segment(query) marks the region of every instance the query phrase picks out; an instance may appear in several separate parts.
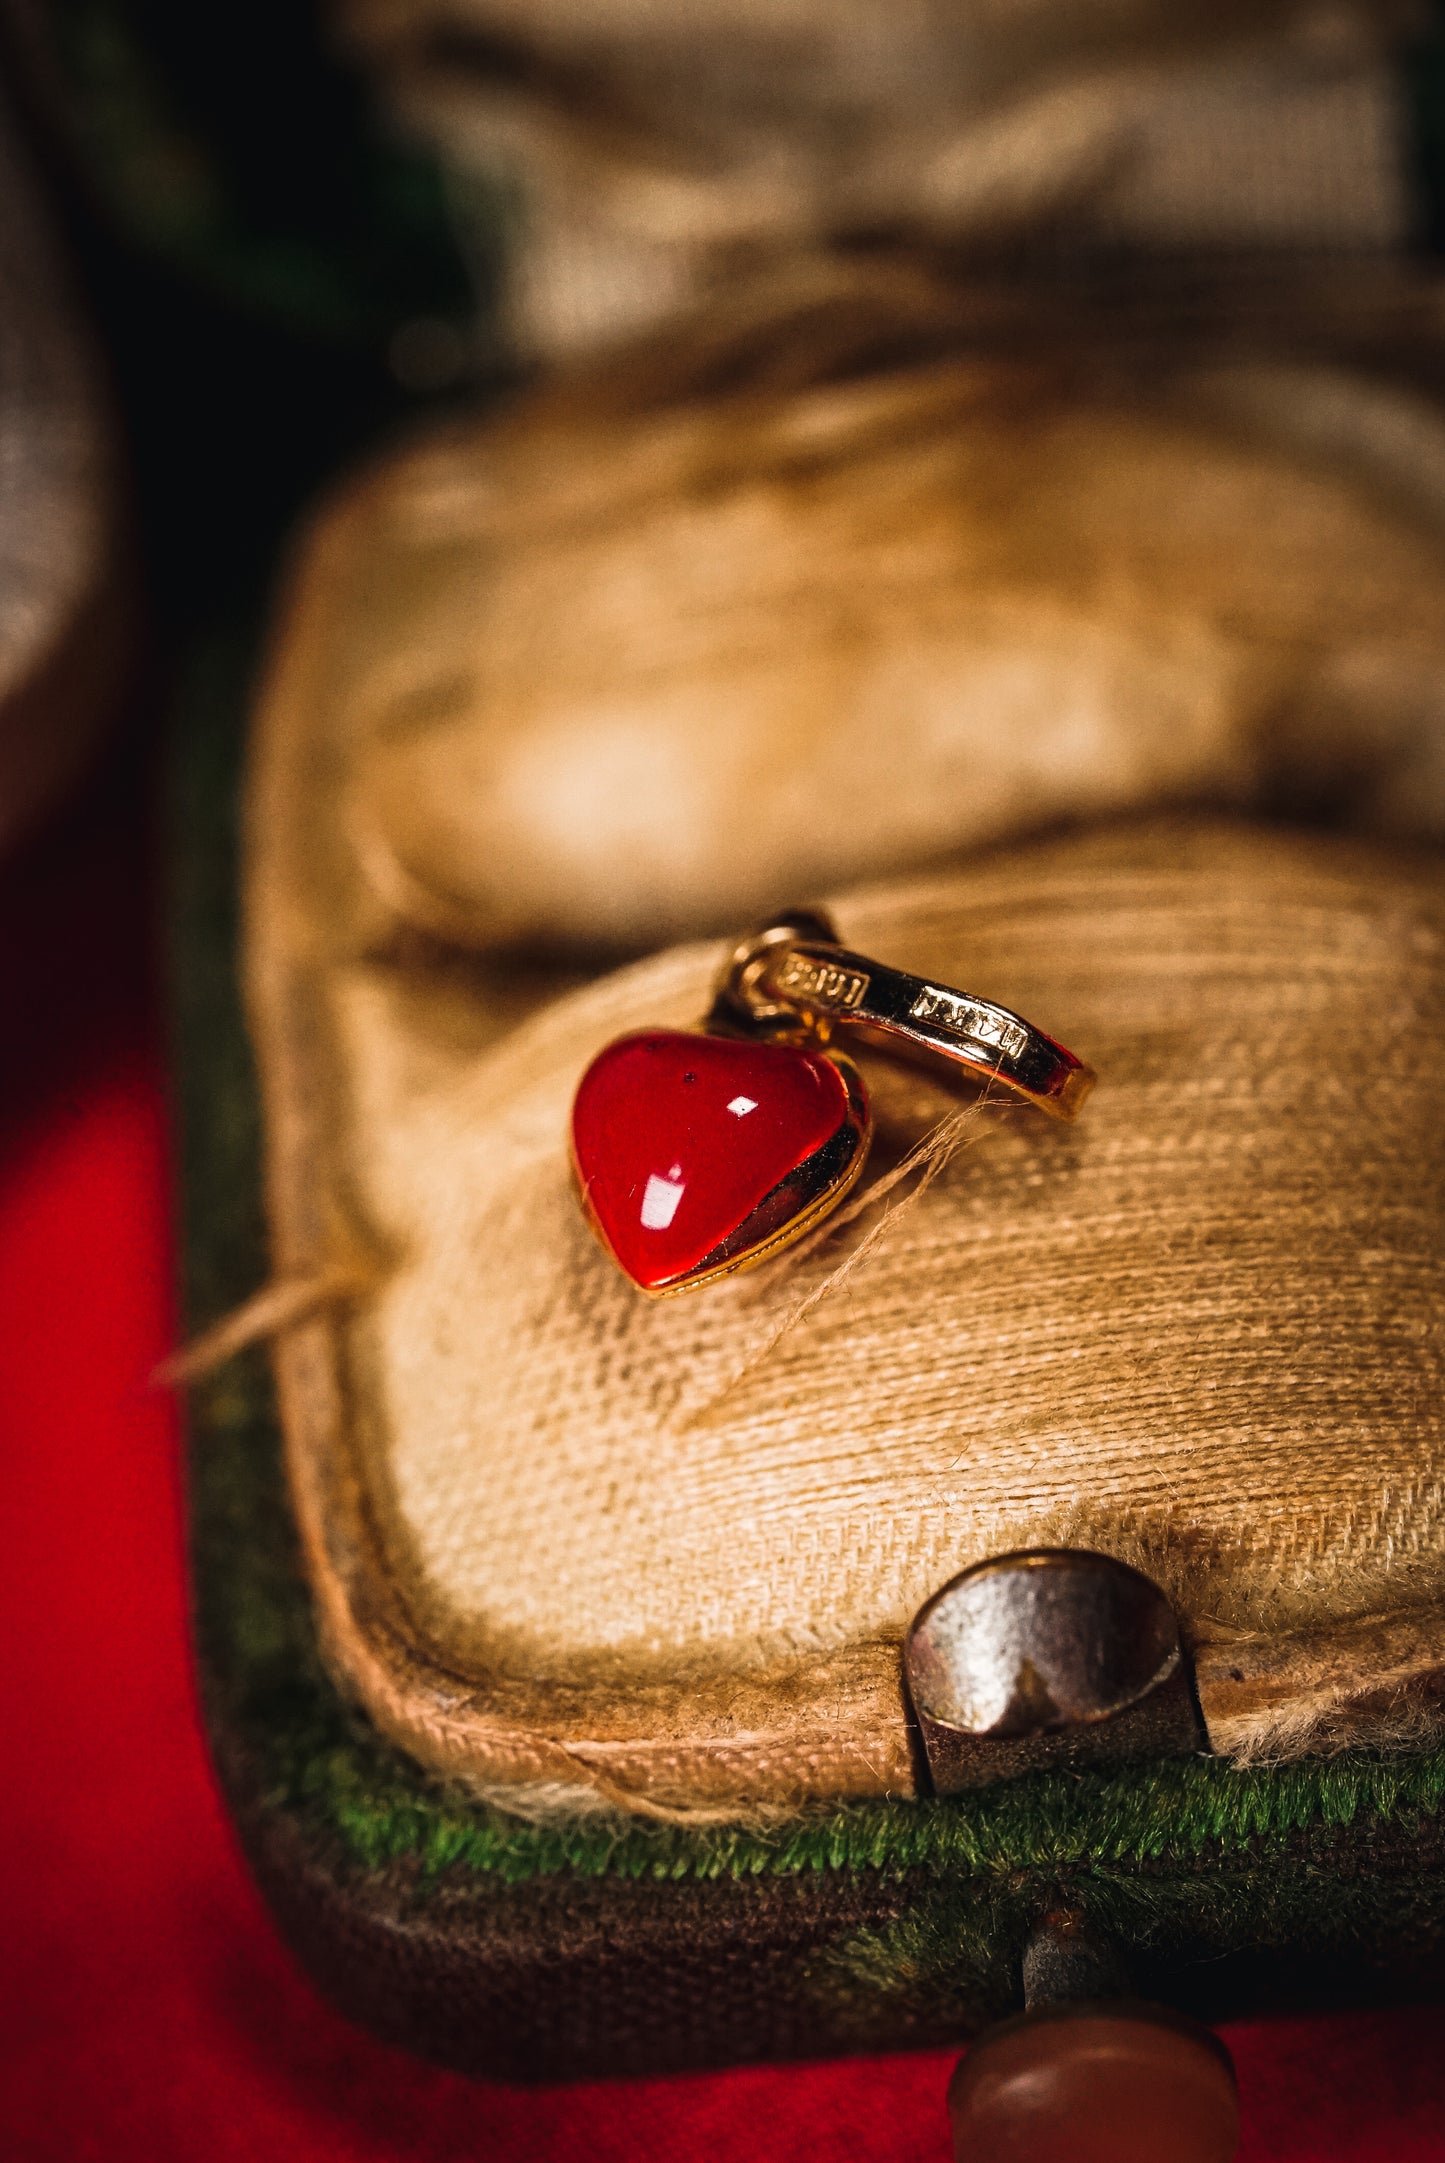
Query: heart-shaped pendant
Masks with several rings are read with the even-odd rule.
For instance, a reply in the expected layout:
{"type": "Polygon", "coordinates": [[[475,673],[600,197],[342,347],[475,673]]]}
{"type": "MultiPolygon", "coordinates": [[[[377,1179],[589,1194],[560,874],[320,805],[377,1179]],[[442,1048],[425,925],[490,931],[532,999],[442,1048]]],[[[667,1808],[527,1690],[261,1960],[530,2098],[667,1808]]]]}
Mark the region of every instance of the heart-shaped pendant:
{"type": "Polygon", "coordinates": [[[875,962],[840,947],[827,918],[801,911],[742,942],[720,979],[707,1033],[656,1031],[620,1037],[597,1055],[581,1080],[573,1107],[572,1158],[583,1206],[602,1242],[634,1283],[654,1296],[677,1292],[764,1260],[798,1238],[843,1198],[861,1173],[871,1137],[871,1115],[860,1074],[829,1042],[836,1029],[854,1027],[1015,1094],[1059,1119],[1073,1119],[1095,1077],[1074,1055],[1005,1007],[875,962]]]}
{"type": "Polygon", "coordinates": [[[871,1122],[861,1082],[850,1061],[814,1048],[658,1030],[625,1036],[608,1045],[584,1073],[573,1108],[572,1153],[578,1184],[590,1221],[622,1269],[644,1292],[673,1293],[751,1265],[797,1237],[847,1193],[863,1167],[871,1122]]]}

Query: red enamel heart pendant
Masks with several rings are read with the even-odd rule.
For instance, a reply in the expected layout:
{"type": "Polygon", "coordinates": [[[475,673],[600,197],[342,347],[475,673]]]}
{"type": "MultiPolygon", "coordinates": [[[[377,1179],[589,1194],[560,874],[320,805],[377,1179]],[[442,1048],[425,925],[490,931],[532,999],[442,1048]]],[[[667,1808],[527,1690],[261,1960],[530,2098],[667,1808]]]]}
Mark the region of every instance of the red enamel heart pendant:
{"type": "Polygon", "coordinates": [[[661,1030],[626,1036],[606,1046],[585,1072],[573,1106],[572,1151],[577,1181],[589,1220],[623,1271],[646,1292],[665,1295],[754,1264],[795,1239],[846,1194],[863,1167],[871,1123],[861,1082],[850,1062],[816,1049],[661,1030]]]}
{"type": "Polygon", "coordinates": [[[600,1240],[632,1281],[653,1296],[674,1293],[760,1262],[798,1238],[846,1196],[864,1167],[872,1120],[860,1075],[829,1042],[837,1029],[854,1025],[1002,1088],[1065,1120],[1073,1118],[1094,1080],[1087,1065],[1008,1009],[843,950],[826,919],[802,912],[742,942],[726,965],[706,1033],[656,1031],[628,1035],[603,1048],[582,1076],[572,1111],[572,1160],[583,1206],[600,1240]]]}

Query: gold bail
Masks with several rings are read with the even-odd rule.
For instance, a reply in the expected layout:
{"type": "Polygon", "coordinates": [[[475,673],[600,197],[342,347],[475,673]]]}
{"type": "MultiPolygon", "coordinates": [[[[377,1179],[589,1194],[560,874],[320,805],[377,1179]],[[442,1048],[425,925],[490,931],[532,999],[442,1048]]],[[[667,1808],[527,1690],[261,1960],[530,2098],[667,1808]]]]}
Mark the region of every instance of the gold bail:
{"type": "Polygon", "coordinates": [[[992,1000],[922,978],[848,950],[839,941],[829,918],[814,910],[796,910],[744,939],[733,951],[721,975],[708,1025],[712,1028],[804,1036],[825,1044],[839,1027],[858,1028],[892,1051],[960,1068],[987,1085],[996,1083],[1060,1120],[1073,1120],[1093,1085],[1094,1072],[1066,1048],[1014,1012],[992,1000]]]}

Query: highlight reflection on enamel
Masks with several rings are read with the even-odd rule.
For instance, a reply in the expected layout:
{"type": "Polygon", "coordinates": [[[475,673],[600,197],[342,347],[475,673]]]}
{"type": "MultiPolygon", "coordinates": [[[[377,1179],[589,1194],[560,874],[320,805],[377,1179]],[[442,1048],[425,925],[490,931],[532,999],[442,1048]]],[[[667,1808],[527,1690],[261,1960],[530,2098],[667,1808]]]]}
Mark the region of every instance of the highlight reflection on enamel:
{"type": "Polygon", "coordinates": [[[869,1129],[861,1091],[847,1063],[816,1049],[710,1035],[655,1030],[625,1037],[603,1049],[582,1078],[573,1109],[573,1157],[585,1208],[609,1251],[634,1282],[649,1292],[671,1291],[745,1265],[783,1243],[857,1177],[869,1129]]]}
{"type": "Polygon", "coordinates": [[[648,1230],[665,1230],[671,1225],[685,1190],[685,1182],[675,1178],[664,1179],[654,1174],[649,1176],[643,1195],[640,1216],[641,1225],[648,1230]]]}

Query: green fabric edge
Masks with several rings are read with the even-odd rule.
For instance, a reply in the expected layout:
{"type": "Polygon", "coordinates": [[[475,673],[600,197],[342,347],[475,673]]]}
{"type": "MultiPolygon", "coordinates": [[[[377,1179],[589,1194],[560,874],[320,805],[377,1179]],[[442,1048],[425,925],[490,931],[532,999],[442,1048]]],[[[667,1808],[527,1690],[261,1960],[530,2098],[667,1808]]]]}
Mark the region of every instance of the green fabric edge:
{"type": "Polygon", "coordinates": [[[421,317],[467,326],[488,296],[473,289],[476,275],[489,285],[496,269],[478,253],[482,239],[495,245],[501,210],[486,189],[450,181],[424,146],[403,136],[379,108],[370,82],[340,51],[315,0],[212,0],[202,20],[161,0],[52,0],[42,46],[64,106],[69,148],[89,191],[130,245],[213,298],[301,339],[378,348],[399,325],[421,317]],[[464,262],[458,232],[458,207],[465,195],[471,258],[464,262]]]}
{"type": "MultiPolygon", "coordinates": [[[[514,1885],[562,1872],[637,1880],[720,1879],[817,1871],[911,1872],[992,1887],[975,1919],[1009,1907],[1020,1886],[1084,1874],[1107,1907],[1197,1907],[1200,1873],[1246,1859],[1258,1937],[1271,1853],[1294,1855],[1352,1826],[1367,1844],[1389,1829],[1394,1844],[1438,1810],[1445,1788],[1445,1750],[1390,1756],[1355,1754],[1238,1772],[1206,1759],[1157,1762],[1109,1772],[1041,1774],[951,1801],[867,1803],[803,1815],[765,1829],[717,1827],[689,1830],[595,1818],[537,1826],[442,1789],[344,1703],[323,1672],[285,1495],[267,1361],[247,1354],[192,1395],[192,1516],[197,1638],[213,1716],[244,1739],[265,1807],[297,1813],[364,1871],[411,1864],[419,1897],[442,1876],[514,1885]]],[[[184,693],[173,766],[173,953],[184,1198],[185,1302],[193,1327],[216,1318],[264,1279],[257,1093],[236,990],[234,962],[238,762],[253,648],[248,634],[213,637],[195,657],[184,693]]],[[[923,1946],[949,1940],[956,1960],[961,1922],[942,1913],[850,1948],[860,1984],[876,1966],[893,1978],[933,1964],[923,1946]]],[[[1320,1879],[1306,1905],[1351,1905],[1322,1853],[1320,1879]]],[[[1207,1935],[1238,1938],[1221,1913],[1207,1935]]]]}

